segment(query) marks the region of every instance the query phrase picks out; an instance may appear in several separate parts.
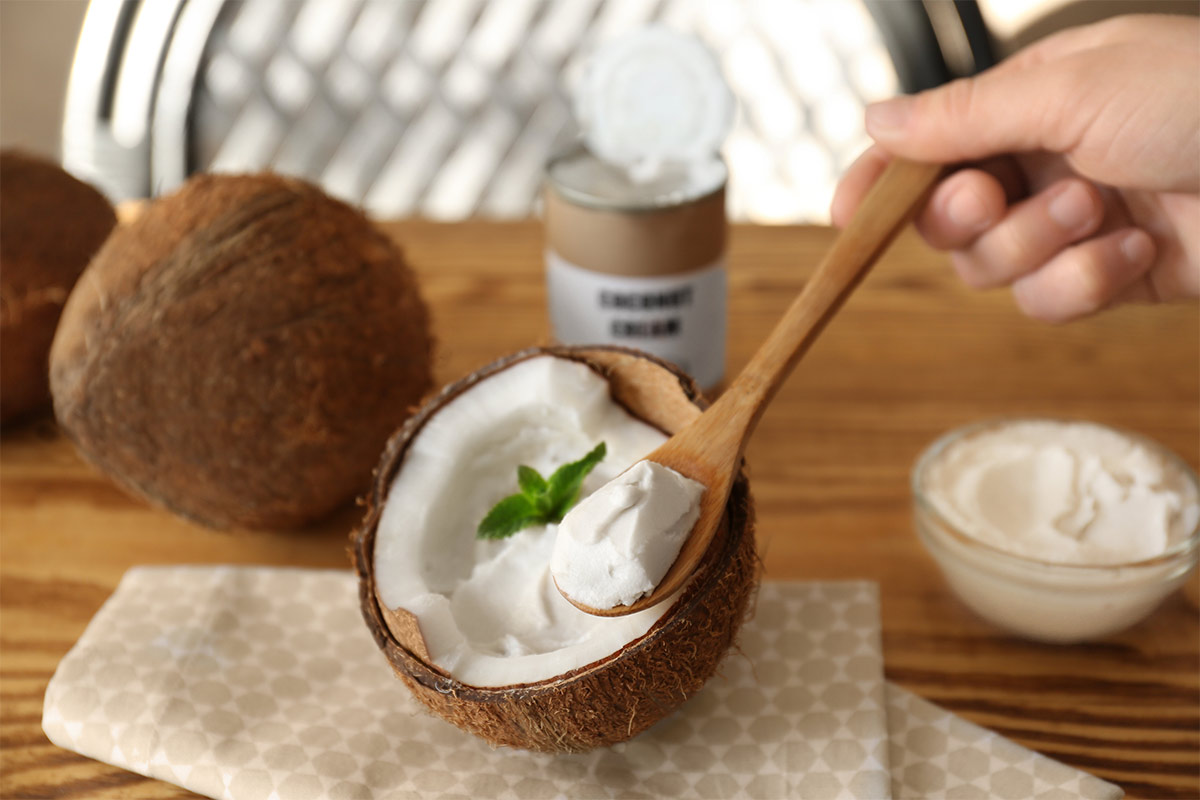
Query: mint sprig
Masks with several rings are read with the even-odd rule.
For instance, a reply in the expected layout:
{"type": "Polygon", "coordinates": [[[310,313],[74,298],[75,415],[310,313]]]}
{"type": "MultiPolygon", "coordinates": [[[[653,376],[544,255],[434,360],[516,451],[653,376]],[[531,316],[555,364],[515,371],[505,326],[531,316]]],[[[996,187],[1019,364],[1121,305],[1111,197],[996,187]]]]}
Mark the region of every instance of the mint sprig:
{"type": "Polygon", "coordinates": [[[477,538],[494,540],[506,538],[523,529],[534,525],[559,522],[578,500],[584,479],[606,455],[606,444],[602,442],[581,459],[561,466],[547,480],[537,470],[521,464],[516,471],[519,493],[507,496],[496,504],[481,521],[477,529],[477,538]]]}

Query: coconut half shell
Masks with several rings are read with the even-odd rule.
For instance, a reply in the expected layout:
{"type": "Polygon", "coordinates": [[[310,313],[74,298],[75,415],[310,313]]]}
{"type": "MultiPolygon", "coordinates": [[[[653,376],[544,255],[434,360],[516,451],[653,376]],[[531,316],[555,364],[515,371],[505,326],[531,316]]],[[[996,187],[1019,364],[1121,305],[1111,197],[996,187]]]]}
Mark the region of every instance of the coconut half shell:
{"type": "Polygon", "coordinates": [[[406,450],[426,422],[451,400],[480,381],[523,360],[547,354],[587,363],[608,379],[614,399],[634,415],[671,435],[699,414],[705,405],[695,384],[675,367],[642,353],[620,348],[548,348],[530,349],[494,363],[443,390],[405,423],[389,442],[375,476],[363,525],[353,536],[352,553],[360,580],[360,602],[365,621],[393,668],[419,701],[440,717],[494,744],[547,752],[580,752],[628,740],[664,717],[698,691],[713,674],[736,636],[758,583],[759,567],[753,536],[753,506],[744,469],[739,475],[728,503],[726,521],[695,577],[667,612],[645,634],[609,656],[552,679],[503,687],[479,687],[463,684],[431,662],[416,619],[405,611],[385,608],[378,597],[374,566],[375,537],[390,487],[404,464],[406,450]]]}

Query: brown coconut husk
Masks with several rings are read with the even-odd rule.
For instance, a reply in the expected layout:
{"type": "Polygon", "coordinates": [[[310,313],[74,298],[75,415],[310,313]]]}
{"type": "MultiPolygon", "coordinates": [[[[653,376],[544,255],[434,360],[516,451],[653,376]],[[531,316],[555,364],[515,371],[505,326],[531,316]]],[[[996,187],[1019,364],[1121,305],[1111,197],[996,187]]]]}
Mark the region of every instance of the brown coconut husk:
{"type": "Polygon", "coordinates": [[[609,378],[614,398],[636,416],[670,434],[698,415],[706,405],[693,381],[676,368],[643,353],[621,348],[531,348],[494,363],[441,391],[390,439],[374,481],[363,526],[353,535],[352,554],[360,579],[360,602],[367,625],[398,676],[425,706],[448,721],[494,744],[547,752],[580,752],[628,740],[669,714],[704,685],[729,649],[747,613],[760,573],[754,542],[753,505],[743,467],[729,499],[726,522],[694,578],[663,617],[646,634],[604,659],[548,680],[495,688],[466,685],[431,663],[415,617],[405,612],[385,608],[378,598],[373,559],[376,532],[391,484],[402,467],[408,444],[440,408],[476,383],[522,360],[546,354],[582,361],[609,378]]]}
{"type": "Polygon", "coordinates": [[[323,517],[354,497],[369,480],[380,449],[431,385],[429,317],[412,273],[396,246],[359,211],[304,182],[269,174],[193,177],[176,193],[153,202],[133,222],[116,230],[93,260],[66,305],[51,352],[50,371],[55,410],[61,427],[87,459],[128,490],[172,511],[213,527],[292,528],[323,517]]]}
{"type": "Polygon", "coordinates": [[[0,424],[6,424],[49,406],[48,357],[56,326],[70,291],[92,257],[116,224],[116,215],[109,201],[98,190],[74,177],[50,161],[17,151],[0,151],[0,424]]]}

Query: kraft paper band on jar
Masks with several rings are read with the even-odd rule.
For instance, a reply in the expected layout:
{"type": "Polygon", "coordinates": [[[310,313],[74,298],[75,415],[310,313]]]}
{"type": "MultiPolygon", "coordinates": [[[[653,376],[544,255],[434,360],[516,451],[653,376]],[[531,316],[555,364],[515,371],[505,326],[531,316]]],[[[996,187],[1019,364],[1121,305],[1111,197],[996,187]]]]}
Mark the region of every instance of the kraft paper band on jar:
{"type": "Polygon", "coordinates": [[[614,344],[638,348],[678,364],[707,389],[717,384],[724,375],[726,284],[724,259],[727,229],[724,200],[727,171],[719,156],[700,164],[667,166],[651,181],[635,182],[621,169],[605,163],[580,149],[553,161],[548,166],[544,203],[548,299],[555,338],[566,344],[614,344]]]}

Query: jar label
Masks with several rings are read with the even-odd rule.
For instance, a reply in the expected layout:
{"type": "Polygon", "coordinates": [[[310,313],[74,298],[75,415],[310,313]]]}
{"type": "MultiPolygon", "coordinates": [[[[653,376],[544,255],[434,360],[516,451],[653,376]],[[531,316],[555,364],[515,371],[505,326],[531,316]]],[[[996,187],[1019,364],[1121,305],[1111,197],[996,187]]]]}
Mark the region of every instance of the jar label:
{"type": "Polygon", "coordinates": [[[594,272],[569,263],[552,250],[546,251],[548,305],[555,338],[567,345],[604,344],[638,348],[678,365],[706,389],[715,386],[724,375],[726,327],[726,275],[724,258],[692,272],[661,276],[629,276],[594,272]]]}

